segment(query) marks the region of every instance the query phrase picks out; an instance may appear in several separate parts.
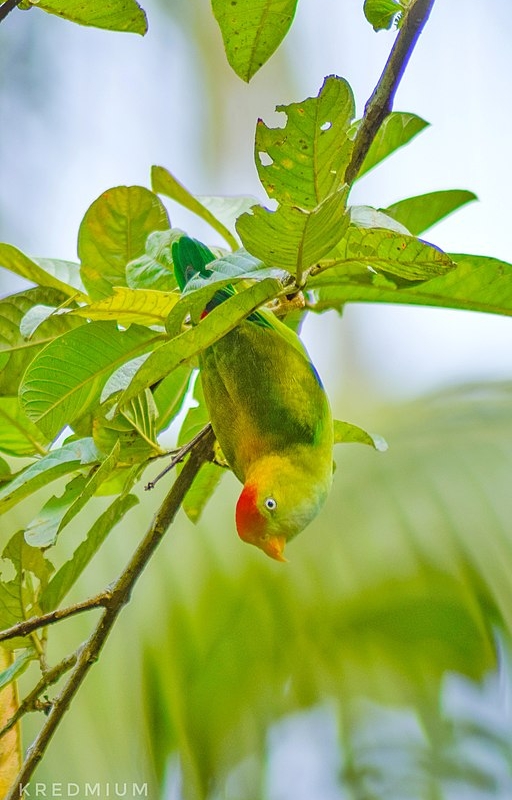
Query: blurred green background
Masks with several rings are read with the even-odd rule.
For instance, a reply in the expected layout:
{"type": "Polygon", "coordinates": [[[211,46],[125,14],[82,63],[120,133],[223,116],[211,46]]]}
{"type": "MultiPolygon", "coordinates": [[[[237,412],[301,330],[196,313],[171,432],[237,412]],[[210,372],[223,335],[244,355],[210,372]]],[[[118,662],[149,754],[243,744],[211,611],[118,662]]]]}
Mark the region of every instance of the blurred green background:
{"type": "MultiPolygon", "coordinates": [[[[512,437],[510,320],[475,314],[437,310],[352,306],[340,317],[332,313],[306,321],[303,336],[329,390],[335,415],[383,435],[391,447],[383,454],[354,445],[338,447],[334,489],[324,512],[289,549],[289,565],[274,564],[237,540],[232,513],[240,487],[229,474],[197,527],[181,515],[139,583],[110,640],[55,737],[35,779],[48,783],[147,784],[150,798],[228,800],[508,800],[512,795],[511,686],[512,575],[511,497],[512,437]]],[[[89,203],[108,186],[148,182],[150,164],[164,164],[196,194],[245,193],[262,197],[252,160],[255,119],[277,120],[273,106],[316,94],[325,74],[338,73],[351,82],[361,112],[392,44],[392,34],[375,34],[363,18],[361,4],[302,0],[286,44],[247,87],[230,72],[207,0],[147,0],[150,31],[146,39],[79,28],[37,11],[13,12],[0,27],[0,237],[35,255],[74,259],[77,227],[89,203]]],[[[449,251],[482,253],[511,261],[509,229],[508,92],[512,55],[508,43],[512,10],[504,0],[483,11],[475,0],[437,3],[397,96],[396,108],[421,114],[433,127],[358,185],[352,201],[382,206],[417,193],[452,187],[473,189],[481,200],[429,231],[428,238],[449,251]]],[[[105,587],[119,572],[150,521],[167,487],[160,485],[116,529],[68,600],[77,600],[105,587]]],[[[55,660],[86,638],[93,614],[57,625],[50,635],[50,657],[55,660]]],[[[49,491],[42,490],[30,503],[2,517],[2,539],[32,518],[49,491]]],[[[52,557],[56,564],[66,559],[82,535],[90,510],[73,522],[52,557]]],[[[172,223],[213,244],[211,234],[179,208],[170,208],[172,223]]],[[[41,721],[33,716],[23,730],[28,745],[41,721]]],[[[0,275],[2,295],[17,289],[14,277],[0,275]]],[[[22,679],[26,691],[37,678],[35,664],[22,679]]]]}

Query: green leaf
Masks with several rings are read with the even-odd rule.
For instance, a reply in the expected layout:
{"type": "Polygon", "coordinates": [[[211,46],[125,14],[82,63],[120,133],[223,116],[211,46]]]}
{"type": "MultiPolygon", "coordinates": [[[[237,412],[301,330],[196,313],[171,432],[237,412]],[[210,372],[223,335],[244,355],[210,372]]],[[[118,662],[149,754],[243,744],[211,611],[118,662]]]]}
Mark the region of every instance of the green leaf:
{"type": "Polygon", "coordinates": [[[3,458],[0,458],[0,484],[11,480],[12,476],[9,465],[7,463],[3,458]]]}
{"type": "MultiPolygon", "coordinates": [[[[241,214],[250,210],[251,207],[259,202],[257,197],[248,195],[239,195],[235,196],[196,196],[196,199],[219,221],[236,237],[236,221],[241,214]]],[[[237,243],[234,247],[234,250],[238,247],[237,243]]]]}
{"type": "Polygon", "coordinates": [[[309,212],[297,207],[281,206],[274,212],[259,206],[254,207],[251,214],[242,214],[237,223],[237,229],[245,247],[250,253],[268,264],[296,273],[297,284],[301,285],[304,272],[328,253],[341,239],[348,225],[349,220],[345,205],[347,193],[345,188],[329,197],[314,210],[309,212]]]}
{"type": "Polygon", "coordinates": [[[112,286],[126,286],[126,267],[129,262],[145,253],[146,240],[149,234],[157,230],[167,230],[170,226],[166,210],[156,195],[144,187],[136,186],[122,186],[109,189],[93,202],[87,211],[80,226],[78,237],[78,252],[81,262],[81,274],[85,285],[93,300],[98,300],[112,293],[112,286]]]}
{"type": "Polygon", "coordinates": [[[120,448],[117,441],[111,452],[101,463],[97,469],[93,467],[88,476],[79,475],[71,480],[65,488],[61,496],[53,496],[45,504],[39,513],[28,525],[25,530],[25,539],[28,544],[38,548],[45,548],[54,545],[58,535],[63,529],[82,509],[104,481],[108,479],[117,466],[120,448]]]}
{"type": "Polygon", "coordinates": [[[138,498],[132,494],[121,494],[94,522],[88,532],[86,537],[76,549],[71,559],[64,563],[50,581],[40,598],[40,606],[44,613],[51,611],[57,607],[82,573],[111,531],[124,517],[126,513],[138,503],[138,498]]]}
{"type": "Polygon", "coordinates": [[[390,29],[393,23],[395,16],[403,10],[403,5],[395,0],[365,0],[364,5],[364,13],[366,18],[376,31],[384,29],[390,29]]]}
{"type": "Polygon", "coordinates": [[[155,231],[148,236],[145,246],[145,253],[127,264],[126,269],[126,277],[127,285],[134,289],[151,289],[170,292],[176,289],[177,285],[173,271],[172,244],[183,235],[182,230],[172,228],[164,231],[155,231]]]}
{"type": "Polygon", "coordinates": [[[232,249],[238,248],[238,243],[229,230],[199,199],[191,194],[166,168],[159,166],[153,166],[151,169],[151,176],[152,188],[155,193],[162,194],[174,200],[201,218],[222,236],[232,249]]]}
{"type": "Polygon", "coordinates": [[[323,200],[343,187],[345,170],[353,148],[353,141],[348,135],[351,122],[354,115],[354,100],[350,86],[346,81],[335,76],[329,76],[325,80],[317,98],[307,98],[304,102],[277,106],[275,110],[286,113],[286,126],[279,128],[268,128],[261,119],[257,125],[255,141],[255,161],[260,179],[269,196],[281,203],[297,206],[301,209],[315,209],[323,200]]]}
{"type": "MultiPolygon", "coordinates": [[[[189,519],[194,523],[198,521],[208,501],[215,491],[226,471],[214,463],[208,462],[202,466],[185,497],[182,506],[189,519]]],[[[194,389],[194,400],[197,404],[189,409],[183,422],[178,439],[178,445],[183,445],[192,439],[209,421],[209,413],[204,400],[200,374],[196,378],[194,389]]]]}
{"type": "Polygon", "coordinates": [[[189,366],[183,366],[178,368],[160,382],[153,393],[155,403],[158,411],[158,415],[156,421],[156,428],[158,432],[164,431],[171,423],[181,409],[189,387],[192,371],[189,366]]]}
{"type": "Polygon", "coordinates": [[[315,310],[320,311],[330,308],[338,308],[346,302],[380,302],[452,308],[486,312],[512,316],[512,265],[497,259],[475,255],[448,254],[456,264],[456,268],[417,286],[398,286],[389,281],[385,283],[374,283],[370,273],[351,272],[341,269],[327,270],[311,279],[308,285],[315,289],[317,302],[315,310]]]}
{"type": "Polygon", "coordinates": [[[7,685],[21,676],[28,666],[30,662],[36,658],[35,650],[30,647],[25,649],[20,653],[18,655],[11,665],[0,673],[0,690],[4,689],[7,685]]]}
{"type": "Polygon", "coordinates": [[[39,580],[41,586],[46,586],[48,582],[49,577],[54,570],[53,566],[50,561],[46,558],[42,550],[27,543],[24,537],[23,531],[19,531],[11,537],[2,554],[2,558],[10,560],[14,566],[17,575],[22,578],[28,570],[39,580]]]}
{"type": "Polygon", "coordinates": [[[16,457],[28,456],[36,454],[45,455],[45,448],[49,441],[36,426],[28,418],[21,407],[19,397],[0,397],[0,451],[16,457]]]}
{"type": "Polygon", "coordinates": [[[123,406],[120,410],[115,408],[115,399],[111,398],[102,408],[102,416],[96,416],[93,423],[93,439],[100,450],[107,452],[117,443],[120,445],[119,462],[124,466],[145,461],[150,458],[165,453],[157,442],[156,427],[157,408],[150,390],[146,389],[123,406]],[[112,415],[112,408],[117,412],[112,415]]]}
{"type": "Polygon", "coordinates": [[[77,24],[115,31],[136,33],[143,35],[147,32],[147,19],[143,10],[135,0],[31,0],[37,8],[61,17],[77,24]]]}
{"type": "Polygon", "coordinates": [[[84,438],[64,445],[46,456],[30,465],[13,477],[11,481],[0,489],[0,513],[3,513],[29,495],[57,478],[69,473],[81,470],[87,466],[101,461],[101,456],[93,442],[92,438],[84,438]]]}
{"type": "MultiPolygon", "coordinates": [[[[404,112],[391,112],[384,121],[376,135],[358,174],[357,178],[359,178],[401,147],[405,145],[429,124],[418,116],[404,112]]],[[[357,121],[352,126],[350,133],[353,139],[361,122],[357,121]]]]}
{"type": "Polygon", "coordinates": [[[119,401],[121,406],[141,391],[167,376],[171,372],[188,361],[231,330],[243,319],[279,293],[282,289],[282,284],[275,279],[267,278],[230,298],[209,313],[199,324],[160,346],[150,355],[136,374],[119,401]]]}
{"type": "Polygon", "coordinates": [[[350,222],[357,227],[362,228],[382,228],[394,231],[401,234],[410,235],[411,231],[405,226],[389,215],[381,210],[377,210],[369,206],[349,206],[350,222]]]}
{"type": "Polygon", "coordinates": [[[55,278],[75,289],[79,300],[87,300],[87,294],[80,275],[80,264],[61,259],[49,258],[33,257],[33,261],[55,278]]]}
{"type": "MultiPolygon", "coordinates": [[[[43,287],[52,288],[61,292],[67,297],[74,297],[81,296],[81,292],[56,275],[47,271],[34,260],[31,259],[14,246],[4,243],[0,243],[0,266],[26,279],[43,287]]],[[[67,277],[69,274],[68,269],[64,268],[61,270],[54,271],[63,273],[67,277]]],[[[56,262],[44,262],[47,266],[51,263],[55,266],[56,262]]],[[[63,264],[68,264],[68,262],[59,262],[63,264]]],[[[86,299],[83,295],[81,299],[86,299]]]]}
{"type": "MultiPolygon", "coordinates": [[[[381,272],[408,281],[424,281],[453,269],[454,265],[450,257],[434,246],[415,238],[383,229],[360,228],[350,225],[344,238],[329,255],[334,267],[333,273],[343,281],[345,275],[355,268],[361,271],[368,282],[378,285],[383,285],[383,279],[391,287],[395,284],[377,274],[381,272]]],[[[321,273],[308,281],[308,287],[322,284],[321,273]]],[[[331,276],[326,280],[332,283],[331,276]]]]}
{"type": "Polygon", "coordinates": [[[466,190],[442,190],[408,198],[393,204],[387,208],[382,210],[388,215],[404,225],[413,235],[419,235],[450,214],[467,203],[477,199],[475,194],[466,190]]]}
{"type": "Polygon", "coordinates": [[[334,444],[359,443],[369,445],[375,449],[382,452],[386,451],[388,448],[386,441],[379,435],[370,434],[363,429],[353,424],[338,420],[333,420],[334,434],[334,444]]]}
{"type": "Polygon", "coordinates": [[[166,319],[171,310],[178,301],[180,296],[178,292],[172,293],[151,289],[134,289],[123,287],[114,287],[112,295],[89,305],[83,306],[71,313],[92,320],[114,320],[124,327],[136,323],[143,325],[164,325],[166,319]]]}
{"type": "Polygon", "coordinates": [[[249,3],[242,0],[212,0],[212,9],[221,30],[228,62],[237,75],[247,83],[276,50],[290,28],[295,12],[297,0],[261,0],[249,3]]]}
{"type": "Polygon", "coordinates": [[[28,341],[19,331],[24,319],[31,309],[39,305],[57,307],[66,300],[66,295],[52,288],[39,287],[12,295],[0,301],[0,394],[13,395],[17,390],[21,379],[29,363],[42,347],[57,336],[82,325],[83,321],[66,314],[52,315],[39,325],[28,341]]]}
{"type": "Polygon", "coordinates": [[[54,437],[65,425],[69,425],[82,416],[98,401],[103,385],[116,368],[126,361],[152,348],[161,337],[152,330],[132,324],[126,331],[120,331],[115,323],[99,321],[88,324],[71,331],[52,342],[33,360],[26,371],[20,391],[21,402],[27,415],[50,437],[54,437]]]}

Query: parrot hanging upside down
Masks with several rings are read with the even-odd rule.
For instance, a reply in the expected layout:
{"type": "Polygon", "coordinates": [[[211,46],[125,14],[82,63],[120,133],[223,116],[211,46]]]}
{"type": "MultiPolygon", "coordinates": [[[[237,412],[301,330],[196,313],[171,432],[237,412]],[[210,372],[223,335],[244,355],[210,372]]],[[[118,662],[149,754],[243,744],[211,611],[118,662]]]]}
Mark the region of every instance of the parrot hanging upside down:
{"type": "MultiPolygon", "coordinates": [[[[325,501],[332,483],[333,424],[328,399],[320,379],[297,335],[269,311],[261,310],[254,313],[201,353],[199,364],[205,400],[215,435],[231,469],[244,486],[236,506],[236,526],[241,539],[260,548],[269,556],[279,561],[286,561],[283,553],[286,542],[303,530],[318,513],[325,501]]],[[[181,290],[197,273],[207,278],[212,272],[205,267],[216,258],[208,248],[197,241],[184,236],[173,244],[172,250],[176,279],[181,290]]],[[[234,287],[228,286],[217,291],[204,310],[202,317],[234,294],[234,287]]]]}

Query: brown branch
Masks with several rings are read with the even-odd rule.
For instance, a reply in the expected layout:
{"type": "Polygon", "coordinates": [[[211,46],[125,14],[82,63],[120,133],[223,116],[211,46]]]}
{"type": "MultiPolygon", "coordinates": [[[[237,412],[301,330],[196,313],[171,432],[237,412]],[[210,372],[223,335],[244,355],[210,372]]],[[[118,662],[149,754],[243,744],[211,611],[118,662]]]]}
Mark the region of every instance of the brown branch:
{"type": "Polygon", "coordinates": [[[120,612],[129,599],[132,591],[137,581],[173,520],[202,465],[213,458],[214,435],[210,430],[194,447],[187,462],[168,493],[147,532],[123,572],[111,587],[111,598],[93,632],[77,651],[76,663],[64,687],[54,700],[47,719],[27,753],[26,758],[18,775],[5,800],[19,800],[20,793],[29,780],[46,750],[57,727],[92,665],[98,658],[101,650],[120,612]]]}
{"type": "Polygon", "coordinates": [[[151,490],[155,487],[156,483],[183,460],[185,457],[201,440],[212,432],[212,428],[211,423],[208,423],[188,442],[176,451],[170,463],[151,481],[146,484],[144,488],[146,491],[151,490]]]}
{"type": "Polygon", "coordinates": [[[45,673],[41,679],[30,693],[23,700],[16,711],[0,731],[0,739],[17,723],[19,719],[27,713],[33,711],[40,710],[41,704],[38,699],[43,691],[58,681],[63,674],[73,667],[76,662],[77,656],[75,652],[65,658],[45,673]]]}
{"type": "Polygon", "coordinates": [[[0,7],[0,22],[6,18],[8,14],[18,6],[21,0],[6,0],[0,7]]]}
{"type": "Polygon", "coordinates": [[[364,114],[356,135],[351,159],[347,167],[345,175],[345,182],[350,186],[356,178],[367,154],[383,121],[392,110],[395,94],[420,34],[429,17],[435,0],[413,0],[405,14],[405,18],[392,49],[380,78],[372,94],[366,104],[364,114]]]}
{"type": "Polygon", "coordinates": [[[111,599],[111,591],[107,589],[98,595],[63,609],[53,611],[39,616],[35,616],[16,624],[11,627],[0,632],[0,641],[3,641],[18,637],[23,637],[40,628],[54,623],[58,621],[94,608],[105,607],[111,599]]]}

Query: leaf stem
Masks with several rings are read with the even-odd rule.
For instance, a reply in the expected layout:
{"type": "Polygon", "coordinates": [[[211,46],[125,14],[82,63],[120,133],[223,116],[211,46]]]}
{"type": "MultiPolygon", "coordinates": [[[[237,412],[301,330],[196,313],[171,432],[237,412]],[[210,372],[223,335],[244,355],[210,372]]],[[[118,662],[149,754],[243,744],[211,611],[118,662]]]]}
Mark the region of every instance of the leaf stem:
{"type": "Polygon", "coordinates": [[[392,110],[394,98],[398,87],[420,34],[429,17],[435,0],[414,0],[405,13],[405,18],[394,44],[383,71],[373,92],[366,104],[364,114],[356,135],[352,156],[345,173],[345,183],[351,185],[355,180],[373,141],[383,121],[392,110]]]}
{"type": "Polygon", "coordinates": [[[213,447],[215,438],[212,430],[207,430],[190,451],[190,457],[168,493],[143,539],[132,556],[125,569],[111,587],[109,600],[97,625],[89,637],[76,652],[76,663],[64,687],[54,700],[46,721],[28,751],[24,762],[18,775],[5,800],[16,800],[27,783],[45,752],[52,737],[64,714],[93,664],[98,658],[101,650],[112,629],[121,610],[129,600],[133,589],[137,581],[173,520],[202,465],[213,458],[213,447]]]}

